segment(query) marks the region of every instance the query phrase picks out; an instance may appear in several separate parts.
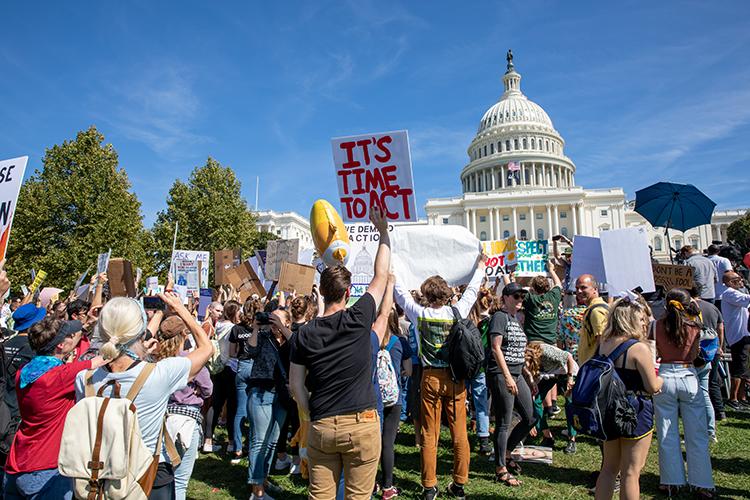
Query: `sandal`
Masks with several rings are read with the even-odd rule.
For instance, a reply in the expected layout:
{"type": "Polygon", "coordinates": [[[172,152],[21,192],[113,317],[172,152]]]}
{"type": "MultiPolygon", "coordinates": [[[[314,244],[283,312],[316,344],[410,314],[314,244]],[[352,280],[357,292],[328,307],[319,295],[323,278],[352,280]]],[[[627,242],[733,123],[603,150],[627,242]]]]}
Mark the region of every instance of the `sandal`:
{"type": "Polygon", "coordinates": [[[509,472],[507,470],[504,472],[496,473],[495,477],[495,481],[502,483],[510,487],[517,487],[522,485],[522,482],[509,472]]]}
{"type": "Polygon", "coordinates": [[[511,472],[516,475],[520,475],[522,473],[522,469],[518,463],[517,463],[509,457],[509,458],[506,459],[506,468],[511,472]]]}

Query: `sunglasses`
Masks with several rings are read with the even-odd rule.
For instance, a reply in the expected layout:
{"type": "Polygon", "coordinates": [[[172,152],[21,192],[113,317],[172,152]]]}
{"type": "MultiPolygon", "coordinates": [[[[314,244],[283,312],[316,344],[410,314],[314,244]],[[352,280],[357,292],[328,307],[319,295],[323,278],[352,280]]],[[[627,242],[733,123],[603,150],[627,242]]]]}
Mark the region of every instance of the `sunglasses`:
{"type": "Polygon", "coordinates": [[[514,298],[516,300],[521,300],[523,299],[525,294],[524,294],[520,292],[516,292],[516,293],[507,296],[514,298]]]}

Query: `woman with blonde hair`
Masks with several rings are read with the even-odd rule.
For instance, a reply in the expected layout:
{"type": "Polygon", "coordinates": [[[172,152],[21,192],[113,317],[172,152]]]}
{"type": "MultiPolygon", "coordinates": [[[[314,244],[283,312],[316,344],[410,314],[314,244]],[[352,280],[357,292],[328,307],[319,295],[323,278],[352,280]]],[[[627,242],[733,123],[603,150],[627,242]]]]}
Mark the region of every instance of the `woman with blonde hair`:
{"type": "Polygon", "coordinates": [[[649,312],[635,293],[627,292],[626,296],[615,301],[610,310],[608,320],[598,348],[598,353],[607,356],[612,355],[618,349],[621,353],[612,358],[616,371],[636,405],[636,425],[632,437],[617,437],[604,442],[602,469],[597,480],[595,495],[596,500],[610,500],[614,492],[616,479],[619,472],[621,480],[620,500],[638,499],[640,495],[639,477],[646,460],[650,446],[653,427],[653,406],[650,396],[661,391],[663,380],[655,374],[652,350],[645,341],[649,316],[649,312]]]}
{"type": "Polygon", "coordinates": [[[661,360],[659,374],[664,380],[664,390],[655,398],[657,433],[659,452],[660,490],[671,496],[687,483],[691,485],[699,498],[714,498],[714,486],[709,449],[708,421],[697,373],[693,363],[698,354],[702,324],[699,305],[692,301],[688,292],[681,289],[672,289],[666,296],[666,316],[655,322],[654,334],[657,352],[661,360]],[[682,416],[687,464],[687,477],[681,451],[679,425],[679,416],[682,416]]]}
{"type": "MultiPolygon", "coordinates": [[[[120,394],[126,394],[143,372],[145,379],[142,388],[133,399],[143,440],[153,454],[162,447],[161,458],[155,482],[149,498],[153,499],[174,498],[174,475],[172,467],[159,439],[170,396],[176,391],[186,387],[189,381],[199,373],[213,353],[213,347],[207,335],[185,307],[178,295],[168,292],[159,295],[167,307],[184,321],[195,341],[196,348],[184,357],[169,357],[154,363],[149,362],[158,343],[153,336],[164,315],[163,311],[156,311],[148,324],[146,314],[139,302],[131,298],[119,297],[110,300],[101,310],[96,328],[98,335],[104,343],[100,348],[100,354],[109,364],[94,370],[80,372],[76,378],[76,396],[80,401],[85,395],[87,385],[92,385],[95,391],[112,381],[119,382],[120,394]]],[[[111,395],[112,388],[108,387],[104,395],[111,395]]]]}

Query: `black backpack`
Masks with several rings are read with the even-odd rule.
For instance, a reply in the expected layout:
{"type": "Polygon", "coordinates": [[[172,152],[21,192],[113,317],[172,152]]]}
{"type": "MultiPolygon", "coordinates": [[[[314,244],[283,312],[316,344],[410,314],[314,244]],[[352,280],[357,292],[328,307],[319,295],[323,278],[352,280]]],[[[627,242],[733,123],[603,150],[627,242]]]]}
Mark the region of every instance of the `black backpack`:
{"type": "Polygon", "coordinates": [[[16,384],[9,372],[10,363],[6,362],[4,341],[0,343],[0,377],[3,377],[0,381],[0,456],[5,457],[8,455],[12,443],[20,422],[18,416],[13,415],[6,401],[9,384],[16,384]]]}
{"type": "Polygon", "coordinates": [[[451,307],[455,320],[445,344],[453,381],[470,380],[477,376],[484,365],[485,352],[480,331],[476,325],[469,319],[462,319],[456,307],[451,307]]]}

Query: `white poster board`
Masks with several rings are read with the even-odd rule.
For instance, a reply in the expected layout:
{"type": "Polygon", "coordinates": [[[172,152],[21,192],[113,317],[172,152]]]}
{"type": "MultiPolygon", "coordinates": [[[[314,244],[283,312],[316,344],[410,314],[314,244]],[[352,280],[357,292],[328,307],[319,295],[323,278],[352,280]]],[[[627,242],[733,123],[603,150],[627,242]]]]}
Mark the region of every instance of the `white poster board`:
{"type": "Polygon", "coordinates": [[[575,290],[575,282],[578,277],[583,274],[592,274],[602,286],[601,291],[605,290],[604,285],[607,281],[607,277],[603,259],[600,239],[595,237],[581,236],[575,236],[573,250],[571,270],[570,275],[571,279],[570,286],[570,290],[575,290]]]}
{"type": "MultiPolygon", "coordinates": [[[[345,225],[350,239],[350,256],[345,267],[352,273],[351,282],[351,298],[357,298],[364,294],[374,274],[374,260],[379,244],[379,234],[375,226],[370,223],[354,223],[345,225]]],[[[326,267],[321,261],[313,263],[320,273],[326,267]]],[[[392,241],[394,226],[389,224],[389,232],[392,241]]]]}
{"type": "MultiPolygon", "coordinates": [[[[655,287],[649,245],[649,239],[645,227],[633,227],[611,230],[601,232],[600,237],[602,259],[606,273],[607,291],[612,294],[641,287],[643,293],[655,292],[655,287]]],[[[577,238],[574,247],[574,256],[578,249],[577,238]]]]}
{"type": "Polygon", "coordinates": [[[182,250],[175,250],[171,257],[171,264],[170,271],[176,282],[176,260],[199,262],[201,263],[200,270],[200,280],[199,287],[195,288],[208,288],[210,256],[210,252],[206,251],[182,250]]]}
{"type": "Polygon", "coordinates": [[[178,259],[174,261],[174,272],[173,277],[175,285],[185,286],[188,292],[191,294],[201,289],[199,281],[199,261],[178,259]]]}
{"type": "Polygon", "coordinates": [[[482,249],[480,242],[469,230],[462,226],[442,225],[405,225],[395,227],[391,235],[392,267],[398,282],[408,289],[419,289],[425,279],[434,275],[441,275],[451,286],[469,283],[482,249]]]}
{"type": "Polygon", "coordinates": [[[111,248],[106,252],[102,253],[98,255],[97,262],[97,276],[103,273],[107,272],[108,267],[111,254],[111,248]]]}
{"type": "Polygon", "coordinates": [[[384,209],[388,221],[417,221],[417,212],[413,181],[411,160],[407,130],[335,138],[331,140],[333,156],[340,199],[342,220],[346,222],[364,222],[368,220],[369,208],[376,205],[384,209]]]}
{"type": "Polygon", "coordinates": [[[6,254],[13,218],[16,211],[17,202],[28,159],[26,156],[0,161],[0,260],[4,259],[6,254]]]}

